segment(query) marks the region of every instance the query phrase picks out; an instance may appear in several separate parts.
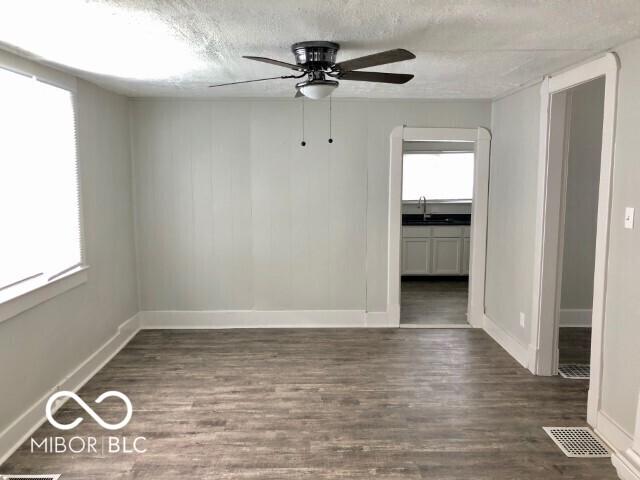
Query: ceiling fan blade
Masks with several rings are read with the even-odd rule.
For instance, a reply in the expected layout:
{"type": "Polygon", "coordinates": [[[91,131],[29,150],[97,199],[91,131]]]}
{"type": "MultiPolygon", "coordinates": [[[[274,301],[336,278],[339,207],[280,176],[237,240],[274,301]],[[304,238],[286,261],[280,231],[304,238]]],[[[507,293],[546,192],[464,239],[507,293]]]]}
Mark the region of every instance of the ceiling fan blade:
{"type": "Polygon", "coordinates": [[[377,53],[344,61],[335,65],[336,69],[345,72],[375,66],[393,63],[416,58],[414,54],[404,49],[395,49],[377,53]]]}
{"type": "Polygon", "coordinates": [[[261,62],[275,65],[287,68],[293,70],[300,71],[305,72],[303,71],[307,71],[301,66],[264,57],[250,56],[243,56],[243,58],[261,62]]]}
{"type": "Polygon", "coordinates": [[[403,84],[411,80],[415,76],[412,74],[398,74],[394,73],[372,72],[367,71],[363,72],[355,71],[349,71],[338,76],[338,79],[343,80],[361,81],[396,84],[403,84]]]}
{"type": "Polygon", "coordinates": [[[209,85],[209,88],[224,86],[249,83],[264,81],[268,80],[281,79],[296,78],[296,76],[292,75],[288,75],[286,76],[281,76],[264,78],[244,81],[232,82],[219,84],[209,85]]]}

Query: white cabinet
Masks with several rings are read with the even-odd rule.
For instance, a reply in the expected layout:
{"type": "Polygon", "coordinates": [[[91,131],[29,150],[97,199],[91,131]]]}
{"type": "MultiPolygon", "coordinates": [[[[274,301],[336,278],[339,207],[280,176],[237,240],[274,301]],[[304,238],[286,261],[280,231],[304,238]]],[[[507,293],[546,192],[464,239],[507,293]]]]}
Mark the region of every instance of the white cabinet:
{"type": "Polygon", "coordinates": [[[463,236],[463,227],[453,226],[433,226],[432,229],[432,237],[449,238],[459,238],[463,236]]]}
{"type": "Polygon", "coordinates": [[[431,259],[431,239],[427,238],[414,238],[410,237],[403,239],[403,247],[402,251],[403,265],[402,270],[403,274],[416,275],[425,275],[430,273],[431,259]]]}
{"type": "Polygon", "coordinates": [[[470,238],[463,238],[462,241],[463,242],[462,247],[462,268],[461,270],[462,274],[467,275],[469,274],[470,252],[470,247],[471,245],[470,238]]]}
{"type": "Polygon", "coordinates": [[[429,273],[436,275],[457,275],[461,274],[462,243],[463,238],[435,238],[431,240],[433,244],[432,255],[432,267],[429,273]]]}
{"type": "Polygon", "coordinates": [[[403,226],[402,251],[402,275],[468,275],[469,271],[470,241],[470,228],[466,226],[403,226]]]}
{"type": "Polygon", "coordinates": [[[404,226],[402,230],[402,234],[403,238],[429,238],[433,236],[433,227],[427,226],[404,226]]]}

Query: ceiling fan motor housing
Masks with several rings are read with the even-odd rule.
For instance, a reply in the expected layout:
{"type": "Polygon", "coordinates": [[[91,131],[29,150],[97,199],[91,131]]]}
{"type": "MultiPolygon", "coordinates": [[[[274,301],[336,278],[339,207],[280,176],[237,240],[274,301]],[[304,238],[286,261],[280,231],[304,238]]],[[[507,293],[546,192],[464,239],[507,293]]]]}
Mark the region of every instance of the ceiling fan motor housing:
{"type": "Polygon", "coordinates": [[[328,70],[336,64],[336,58],[339,48],[339,44],[325,41],[308,41],[295,43],[290,47],[295,56],[297,64],[308,68],[312,70],[328,70]]]}

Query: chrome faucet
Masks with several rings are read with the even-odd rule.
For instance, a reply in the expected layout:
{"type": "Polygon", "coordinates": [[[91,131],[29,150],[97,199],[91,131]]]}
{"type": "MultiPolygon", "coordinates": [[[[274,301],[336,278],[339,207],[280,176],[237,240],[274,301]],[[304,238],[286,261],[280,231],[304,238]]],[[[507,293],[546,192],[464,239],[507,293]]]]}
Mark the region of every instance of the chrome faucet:
{"type": "Polygon", "coordinates": [[[423,216],[423,220],[426,221],[426,219],[431,217],[431,215],[427,213],[427,200],[426,196],[421,196],[418,201],[418,208],[419,206],[419,209],[422,204],[423,216]]]}

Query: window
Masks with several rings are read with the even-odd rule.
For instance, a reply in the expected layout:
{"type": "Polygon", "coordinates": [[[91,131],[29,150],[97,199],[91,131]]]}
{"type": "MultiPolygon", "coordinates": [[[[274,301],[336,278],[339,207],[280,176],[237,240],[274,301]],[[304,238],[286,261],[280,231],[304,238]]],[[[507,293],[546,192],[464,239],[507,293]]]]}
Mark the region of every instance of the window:
{"type": "Polygon", "coordinates": [[[72,93],[30,77],[0,69],[0,221],[2,226],[0,236],[0,302],[6,297],[6,292],[16,288],[24,290],[24,285],[31,283],[34,288],[61,276],[81,264],[81,246],[74,110],[72,93]]]}
{"type": "Polygon", "coordinates": [[[474,152],[454,152],[450,153],[408,153],[403,156],[403,172],[402,201],[417,201],[422,195],[429,200],[471,200],[473,196],[473,186],[474,152]]]}

